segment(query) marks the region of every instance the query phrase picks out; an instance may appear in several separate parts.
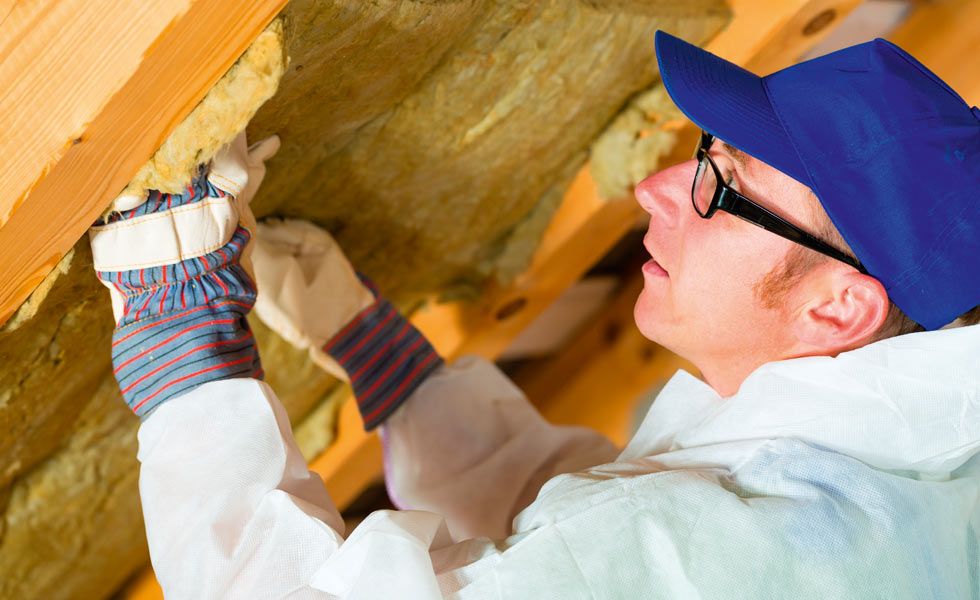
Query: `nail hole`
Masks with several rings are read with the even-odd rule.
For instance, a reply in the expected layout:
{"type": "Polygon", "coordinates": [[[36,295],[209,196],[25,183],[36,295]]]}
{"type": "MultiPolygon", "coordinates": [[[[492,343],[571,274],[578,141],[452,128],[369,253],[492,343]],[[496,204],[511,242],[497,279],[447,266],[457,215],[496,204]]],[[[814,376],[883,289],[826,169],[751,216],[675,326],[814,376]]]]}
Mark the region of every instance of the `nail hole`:
{"type": "Polygon", "coordinates": [[[836,10],[832,9],[826,9],[817,15],[807,23],[803,30],[803,35],[808,36],[813,35],[825,29],[829,24],[835,20],[836,16],[836,10]]]}
{"type": "Polygon", "coordinates": [[[522,310],[527,305],[527,299],[523,297],[518,297],[506,303],[498,309],[495,316],[498,321],[502,321],[514,315],[522,310]]]}
{"type": "Polygon", "coordinates": [[[605,342],[610,345],[614,343],[620,336],[622,328],[618,323],[614,321],[607,324],[603,334],[605,342]]]}

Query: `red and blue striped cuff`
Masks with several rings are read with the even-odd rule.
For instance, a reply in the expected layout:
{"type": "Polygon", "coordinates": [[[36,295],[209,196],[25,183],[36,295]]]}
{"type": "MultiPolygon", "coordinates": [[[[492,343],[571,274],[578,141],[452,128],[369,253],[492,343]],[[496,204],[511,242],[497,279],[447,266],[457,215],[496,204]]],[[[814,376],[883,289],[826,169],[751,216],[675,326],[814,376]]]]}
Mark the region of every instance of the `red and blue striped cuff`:
{"type": "MultiPolygon", "coordinates": [[[[379,298],[377,302],[361,311],[349,324],[324,345],[323,350],[340,364],[349,376],[366,430],[371,430],[378,426],[402,404],[428,376],[442,365],[443,361],[425,337],[386,300],[379,298]]],[[[369,288],[376,292],[371,284],[365,281],[369,288]]]]}
{"type": "MultiPolygon", "coordinates": [[[[126,403],[142,419],[167,400],[209,381],[240,377],[263,378],[263,373],[256,346],[246,318],[256,299],[255,285],[238,261],[250,237],[249,231],[239,226],[230,241],[220,249],[203,256],[159,267],[114,272],[106,271],[97,272],[100,279],[114,286],[124,296],[124,312],[113,334],[112,357],[115,375],[126,403]]],[[[209,195],[225,194],[208,185],[201,174],[183,195],[151,194],[150,200],[139,209],[122,215],[126,219],[197,201],[209,195]]]]}

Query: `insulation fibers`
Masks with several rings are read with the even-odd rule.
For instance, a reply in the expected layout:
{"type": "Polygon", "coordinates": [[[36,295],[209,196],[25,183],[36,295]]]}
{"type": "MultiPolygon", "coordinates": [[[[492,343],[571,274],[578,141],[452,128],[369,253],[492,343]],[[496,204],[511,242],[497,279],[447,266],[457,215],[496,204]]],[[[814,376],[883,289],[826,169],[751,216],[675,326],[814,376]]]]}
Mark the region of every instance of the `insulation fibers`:
{"type": "Polygon", "coordinates": [[[141,168],[125,190],[126,194],[143,195],[148,188],[170,193],[179,193],[192,178],[197,165],[210,160],[222,146],[232,141],[238,132],[242,131],[260,106],[275,93],[287,63],[284,48],[283,22],[277,18],[258,37],[239,59],[208,93],[200,103],[176,128],[148,162],[141,168]]]}

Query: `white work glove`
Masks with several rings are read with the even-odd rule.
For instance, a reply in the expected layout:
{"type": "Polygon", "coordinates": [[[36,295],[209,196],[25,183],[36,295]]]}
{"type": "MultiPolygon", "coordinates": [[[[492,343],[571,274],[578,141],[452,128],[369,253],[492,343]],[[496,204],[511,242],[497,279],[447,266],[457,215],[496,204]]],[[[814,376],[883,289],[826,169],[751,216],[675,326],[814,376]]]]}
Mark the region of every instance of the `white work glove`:
{"type": "Polygon", "coordinates": [[[442,359],[424,336],[368,283],[363,283],[334,240],[327,232],[308,222],[296,220],[276,220],[260,224],[253,257],[258,278],[258,295],[254,308],[260,319],[297,347],[307,349],[314,362],[339,378],[350,382],[366,430],[379,426],[413,395],[418,386],[443,365],[442,359]]]}
{"type": "Polygon", "coordinates": [[[258,295],[254,310],[262,321],[297,348],[306,349],[315,363],[342,380],[348,381],[347,372],[322,350],[323,345],[363,310],[375,303],[375,296],[362,282],[338,245],[328,232],[306,221],[273,219],[259,224],[252,257],[257,279],[258,295]]]}

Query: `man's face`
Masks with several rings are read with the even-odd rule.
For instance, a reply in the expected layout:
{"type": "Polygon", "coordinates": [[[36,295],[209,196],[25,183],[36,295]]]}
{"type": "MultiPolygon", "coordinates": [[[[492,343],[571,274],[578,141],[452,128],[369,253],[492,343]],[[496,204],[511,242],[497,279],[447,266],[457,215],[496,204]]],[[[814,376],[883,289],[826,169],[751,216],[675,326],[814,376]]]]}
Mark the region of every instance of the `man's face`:
{"type": "MultiPolygon", "coordinates": [[[[691,190],[697,162],[691,160],[651,175],[636,186],[635,197],[651,218],[644,243],[653,259],[643,266],[644,288],[635,304],[634,317],[642,334],[694,362],[711,382],[709,373],[722,369],[750,371],[762,363],[777,359],[791,341],[789,325],[794,315],[794,305],[766,309],[756,291],[756,285],[784,260],[794,243],[720,210],[710,219],[702,219],[692,207],[691,190]]],[[[802,228],[813,232],[813,198],[803,185],[775,169],[731,147],[717,139],[709,151],[725,178],[736,190],[802,228]]]]}

